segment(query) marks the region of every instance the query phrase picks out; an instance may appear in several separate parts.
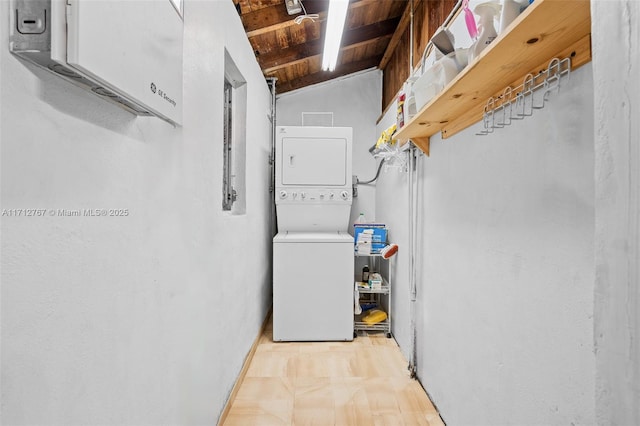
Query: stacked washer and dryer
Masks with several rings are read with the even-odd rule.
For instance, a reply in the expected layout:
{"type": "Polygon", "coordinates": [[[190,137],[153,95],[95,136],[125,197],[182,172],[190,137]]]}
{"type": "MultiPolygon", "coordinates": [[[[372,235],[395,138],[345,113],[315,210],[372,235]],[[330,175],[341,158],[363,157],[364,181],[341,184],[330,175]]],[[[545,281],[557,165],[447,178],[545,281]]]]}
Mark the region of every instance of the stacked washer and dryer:
{"type": "Polygon", "coordinates": [[[336,127],[284,127],[276,128],[276,206],[278,233],[273,240],[273,341],[344,341],[353,339],[353,237],[348,233],[352,196],[352,129],[336,127]]]}

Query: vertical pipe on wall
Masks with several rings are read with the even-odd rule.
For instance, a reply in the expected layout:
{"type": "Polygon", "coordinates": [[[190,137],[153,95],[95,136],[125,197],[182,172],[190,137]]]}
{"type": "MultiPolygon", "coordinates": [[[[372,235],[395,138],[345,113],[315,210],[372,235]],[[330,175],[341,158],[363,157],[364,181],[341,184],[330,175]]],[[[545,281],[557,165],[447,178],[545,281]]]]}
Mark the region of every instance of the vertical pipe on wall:
{"type": "Polygon", "coordinates": [[[410,21],[409,26],[410,30],[409,35],[410,38],[409,43],[409,74],[410,78],[413,73],[414,49],[414,4],[413,0],[410,0],[410,21]]]}
{"type": "MultiPolygon", "coordinates": [[[[409,255],[408,264],[408,275],[409,279],[410,295],[412,294],[413,282],[412,284],[413,268],[413,261],[414,261],[412,248],[413,244],[414,234],[412,218],[413,203],[413,199],[412,195],[413,191],[412,185],[413,179],[413,168],[411,162],[412,155],[411,148],[407,151],[408,163],[408,178],[407,187],[408,195],[408,240],[409,244],[408,251],[409,255]]],[[[408,367],[411,377],[415,377],[416,371],[416,335],[415,312],[415,306],[412,295],[410,298],[410,340],[409,363],[408,367]]]]}
{"type": "Polygon", "coordinates": [[[413,379],[416,376],[417,368],[417,338],[416,315],[416,302],[417,298],[416,285],[415,263],[416,255],[416,216],[415,212],[416,208],[415,177],[416,173],[415,152],[415,146],[411,142],[411,146],[407,153],[408,157],[408,202],[409,206],[408,210],[409,214],[408,222],[409,240],[409,275],[410,297],[410,330],[411,346],[409,364],[408,368],[413,379]]]}
{"type": "MultiPolygon", "coordinates": [[[[411,342],[409,366],[408,366],[411,376],[415,378],[417,371],[417,326],[416,322],[417,282],[416,259],[418,255],[417,239],[418,217],[418,199],[420,192],[418,187],[419,179],[418,173],[416,147],[411,142],[411,147],[408,152],[409,160],[408,186],[409,206],[409,275],[410,297],[410,328],[411,342]]],[[[414,2],[411,0],[410,9],[410,43],[409,62],[410,66],[409,75],[413,73],[414,41],[414,2]]],[[[462,6],[462,0],[458,0],[452,10],[442,23],[442,27],[448,27],[452,20],[456,17],[462,6]]],[[[432,45],[431,39],[425,48],[423,55],[426,55],[432,45]]]]}
{"type": "Polygon", "coordinates": [[[271,108],[270,112],[271,130],[271,151],[269,159],[270,171],[270,184],[269,191],[271,195],[270,223],[271,229],[271,237],[275,236],[277,232],[277,226],[275,206],[275,199],[273,195],[275,192],[275,151],[276,129],[276,87],[277,77],[270,77],[266,79],[270,89],[271,95],[271,108]]]}
{"type": "Polygon", "coordinates": [[[417,156],[418,149],[413,143],[410,151],[411,161],[410,165],[413,169],[411,187],[411,207],[412,205],[411,214],[411,227],[413,231],[412,238],[411,254],[412,258],[411,285],[410,292],[411,298],[411,302],[416,302],[417,298],[417,276],[416,269],[417,247],[417,230],[418,226],[417,222],[418,198],[418,185],[419,179],[418,179],[417,156]]]}

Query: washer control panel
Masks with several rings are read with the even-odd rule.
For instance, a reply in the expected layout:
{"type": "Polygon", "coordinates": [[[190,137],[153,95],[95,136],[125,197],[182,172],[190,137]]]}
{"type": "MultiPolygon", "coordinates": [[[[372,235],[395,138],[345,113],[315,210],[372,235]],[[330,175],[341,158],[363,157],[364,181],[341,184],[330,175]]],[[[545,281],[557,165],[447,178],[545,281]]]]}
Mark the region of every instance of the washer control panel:
{"type": "Polygon", "coordinates": [[[306,188],[289,188],[285,189],[278,189],[276,192],[276,201],[290,203],[338,203],[351,202],[352,195],[350,191],[343,189],[328,189],[306,188]]]}

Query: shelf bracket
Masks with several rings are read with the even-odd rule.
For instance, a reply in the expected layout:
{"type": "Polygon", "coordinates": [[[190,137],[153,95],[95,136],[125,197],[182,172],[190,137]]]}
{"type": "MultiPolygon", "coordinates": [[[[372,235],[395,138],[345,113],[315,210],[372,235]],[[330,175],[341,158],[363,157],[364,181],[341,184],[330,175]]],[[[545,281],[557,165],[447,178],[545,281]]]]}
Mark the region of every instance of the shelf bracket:
{"type": "Polygon", "coordinates": [[[430,156],[430,151],[429,153],[430,145],[430,138],[428,137],[412,137],[411,140],[419,149],[423,151],[425,155],[430,156]]]}

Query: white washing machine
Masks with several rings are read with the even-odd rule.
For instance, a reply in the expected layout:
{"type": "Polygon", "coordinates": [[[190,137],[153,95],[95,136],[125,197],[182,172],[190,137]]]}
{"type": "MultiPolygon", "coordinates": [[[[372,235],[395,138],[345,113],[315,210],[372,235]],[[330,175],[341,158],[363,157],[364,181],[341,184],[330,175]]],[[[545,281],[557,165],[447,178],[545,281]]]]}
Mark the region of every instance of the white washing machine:
{"type": "Polygon", "coordinates": [[[353,339],[353,237],[347,233],[352,199],[351,177],[352,171],[352,129],[321,127],[278,127],[276,143],[276,204],[278,232],[273,241],[273,341],[333,341],[353,339]]]}
{"type": "Polygon", "coordinates": [[[353,340],[353,239],[349,234],[340,232],[328,233],[280,232],[274,239],[273,335],[274,341],[312,341],[353,340]]]}

